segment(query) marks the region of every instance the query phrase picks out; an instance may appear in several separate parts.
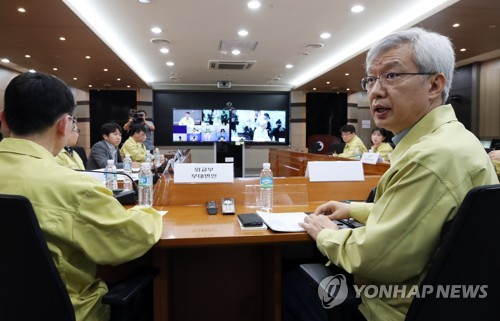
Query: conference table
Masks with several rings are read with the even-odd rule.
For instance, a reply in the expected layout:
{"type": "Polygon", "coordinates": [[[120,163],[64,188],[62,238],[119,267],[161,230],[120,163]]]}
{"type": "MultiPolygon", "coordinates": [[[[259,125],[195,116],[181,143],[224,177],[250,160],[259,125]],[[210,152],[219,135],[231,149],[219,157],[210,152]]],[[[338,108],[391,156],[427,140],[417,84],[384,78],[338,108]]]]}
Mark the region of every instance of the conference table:
{"type": "MultiPolygon", "coordinates": [[[[154,207],[158,210],[167,212],[163,217],[163,230],[160,240],[146,256],[154,266],[159,267],[159,274],[154,281],[154,321],[181,320],[281,320],[281,255],[283,247],[297,246],[303,244],[314,245],[313,240],[304,232],[278,233],[267,230],[242,230],[238,224],[237,213],[254,213],[257,209],[249,200],[254,187],[258,185],[258,178],[236,178],[234,183],[204,184],[175,184],[171,176],[165,174],[155,185],[154,207]],[[236,215],[221,215],[220,202],[222,197],[233,197],[236,205],[236,215]],[[210,200],[216,200],[219,204],[219,212],[215,215],[208,215],[205,204],[210,200]]],[[[380,179],[378,175],[365,176],[365,181],[335,182],[311,182],[305,177],[275,177],[275,191],[285,187],[289,190],[298,190],[307,197],[298,201],[288,197],[283,198],[276,192],[274,212],[311,212],[319,205],[329,200],[363,200],[380,179]]]]}

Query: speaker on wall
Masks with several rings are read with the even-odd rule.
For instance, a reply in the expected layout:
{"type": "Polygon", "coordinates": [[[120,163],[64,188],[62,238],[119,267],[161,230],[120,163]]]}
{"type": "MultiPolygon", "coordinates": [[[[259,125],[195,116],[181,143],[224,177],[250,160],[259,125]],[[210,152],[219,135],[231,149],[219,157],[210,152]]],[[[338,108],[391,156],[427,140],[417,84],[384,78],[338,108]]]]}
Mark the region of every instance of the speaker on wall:
{"type": "Polygon", "coordinates": [[[307,137],[315,135],[328,135],[340,137],[340,128],[347,123],[347,93],[306,93],[306,133],[307,137]]]}

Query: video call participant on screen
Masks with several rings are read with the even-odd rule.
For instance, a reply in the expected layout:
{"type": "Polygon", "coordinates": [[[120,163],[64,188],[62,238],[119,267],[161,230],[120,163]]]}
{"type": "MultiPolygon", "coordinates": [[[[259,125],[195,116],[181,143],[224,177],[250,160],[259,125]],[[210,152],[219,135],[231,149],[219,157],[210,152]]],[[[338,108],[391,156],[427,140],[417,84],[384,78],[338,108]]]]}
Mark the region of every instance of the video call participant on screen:
{"type": "Polygon", "coordinates": [[[193,118],[191,118],[190,112],[186,112],[184,117],[181,118],[179,122],[179,125],[184,125],[191,128],[195,126],[195,122],[194,122],[193,118]]]}
{"type": "MultiPolygon", "coordinates": [[[[443,105],[449,95],[455,63],[453,48],[449,38],[416,27],[388,35],[374,44],[367,54],[366,63],[366,76],[362,81],[362,86],[367,92],[372,116],[376,125],[393,132],[396,146],[391,155],[391,165],[378,183],[374,203],[354,202],[350,204],[332,201],[318,207],[301,225],[315,241],[320,252],[328,257],[329,261],[354,275],[356,284],[369,284],[374,286],[393,285],[404,286],[408,289],[418,285],[424,278],[441,239],[444,225],[453,219],[465,196],[473,187],[499,183],[492,164],[479,140],[459,122],[451,105],[443,105]],[[366,223],[365,227],[338,230],[337,225],[331,220],[350,218],[366,223]]],[[[405,294],[394,298],[367,295],[361,291],[360,318],[371,321],[386,320],[404,320],[413,297],[405,294]]]]}
{"type": "Polygon", "coordinates": [[[151,207],[136,207],[126,210],[113,196],[112,192],[99,181],[87,174],[69,169],[58,164],[54,158],[66,144],[73,128],[75,101],[69,88],[59,79],[48,74],[26,72],[13,78],[4,92],[5,108],[0,114],[3,125],[9,128],[11,135],[0,142],[0,193],[26,196],[30,200],[46,240],[51,255],[70,297],[77,321],[90,320],[109,320],[109,306],[100,302],[108,290],[106,284],[95,276],[97,264],[117,265],[138,258],[147,252],[159,239],[162,229],[162,216],[151,207]]]}
{"type": "Polygon", "coordinates": [[[272,129],[271,133],[271,137],[272,137],[274,141],[279,141],[280,138],[284,139],[286,136],[285,128],[283,126],[282,128],[282,123],[280,119],[279,118],[276,122],[276,127],[272,129]]]}
{"type": "Polygon", "coordinates": [[[152,139],[152,132],[155,131],[155,124],[151,121],[146,119],[147,115],[146,110],[137,110],[133,117],[129,117],[128,122],[124,124],[123,129],[128,132],[133,124],[139,124],[145,126],[146,134],[146,139],[144,142],[146,149],[150,151],[154,150],[154,145],[152,139]]]}
{"type": "Polygon", "coordinates": [[[120,154],[122,159],[124,159],[126,154],[129,154],[133,162],[144,162],[146,157],[146,152],[148,152],[145,147],[144,142],[146,138],[146,130],[144,125],[135,124],[130,127],[129,133],[129,137],[122,146],[120,150],[120,154]]]}
{"type": "Polygon", "coordinates": [[[367,149],[362,140],[356,135],[356,131],[354,125],[345,125],[340,128],[341,133],[341,137],[346,144],[341,154],[336,154],[335,152],[331,155],[351,159],[355,159],[355,152],[357,147],[361,156],[367,149]]]}
{"type": "Polygon", "coordinates": [[[100,131],[103,139],[92,146],[87,163],[87,169],[90,170],[105,168],[109,159],[113,159],[117,169],[123,168],[123,163],[118,147],[122,139],[122,130],[119,124],[113,123],[106,123],[101,126],[100,131]]]}
{"type": "Polygon", "coordinates": [[[263,119],[260,122],[258,127],[256,127],[253,133],[253,141],[258,142],[266,142],[271,141],[271,140],[268,134],[267,127],[267,121],[263,119]]]}
{"type": "Polygon", "coordinates": [[[61,165],[70,168],[74,170],[85,170],[85,166],[83,162],[78,153],[73,150],[72,147],[76,146],[79,136],[80,130],[78,127],[78,123],[75,121],[66,145],[58,154],[56,157],[56,161],[61,165]]]}

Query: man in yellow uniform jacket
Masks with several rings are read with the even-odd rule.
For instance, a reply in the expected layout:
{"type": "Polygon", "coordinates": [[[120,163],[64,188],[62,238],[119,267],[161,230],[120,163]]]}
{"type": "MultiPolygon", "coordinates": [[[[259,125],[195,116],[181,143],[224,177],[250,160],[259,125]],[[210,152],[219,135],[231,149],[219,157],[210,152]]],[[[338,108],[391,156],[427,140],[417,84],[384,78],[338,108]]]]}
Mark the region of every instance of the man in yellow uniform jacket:
{"type": "Polygon", "coordinates": [[[145,125],[135,124],[130,127],[129,134],[130,136],[125,142],[120,150],[121,159],[125,159],[125,155],[129,154],[131,158],[134,162],[144,162],[146,157],[146,152],[150,152],[145,149],[144,141],[146,140],[146,130],[144,126],[145,125]]]}
{"type": "MultiPolygon", "coordinates": [[[[319,250],[334,264],[353,274],[357,285],[364,285],[379,288],[391,285],[404,289],[413,289],[423,280],[440,241],[443,226],[453,219],[465,196],[472,187],[499,183],[494,168],[481,143],[458,121],[451,105],[444,105],[450,90],[454,66],[454,52],[449,38],[418,28],[392,33],[374,44],[366,56],[366,76],[361,82],[368,95],[371,113],[376,125],[394,132],[396,147],[390,156],[391,166],[382,177],[377,187],[374,203],[344,203],[332,201],[322,205],[301,224],[314,239],[319,250]],[[350,217],[366,224],[362,228],[339,230],[332,220],[350,217]]],[[[414,296],[403,293],[394,296],[374,295],[361,291],[362,302],[356,310],[359,320],[378,321],[403,321],[414,296]]]]}
{"type": "Polygon", "coordinates": [[[342,138],[346,144],[344,148],[342,153],[337,155],[333,154],[335,156],[352,159],[356,159],[356,148],[359,153],[358,157],[361,157],[363,153],[367,151],[367,149],[363,142],[356,134],[355,127],[352,125],[344,125],[341,129],[341,134],[342,138]]]}
{"type": "Polygon", "coordinates": [[[102,183],[84,173],[78,172],[58,164],[55,157],[67,143],[74,123],[73,113],[75,104],[72,93],[62,81],[53,76],[40,73],[25,73],[15,77],[6,88],[4,109],[0,114],[2,122],[10,131],[10,137],[0,141],[0,193],[26,196],[31,201],[50,251],[71,299],[77,321],[104,321],[109,319],[109,306],[102,304],[101,299],[108,290],[106,284],[95,276],[97,264],[118,264],[140,257],[156,243],[162,232],[162,219],[160,214],[151,207],[136,207],[126,210],[102,183]]]}

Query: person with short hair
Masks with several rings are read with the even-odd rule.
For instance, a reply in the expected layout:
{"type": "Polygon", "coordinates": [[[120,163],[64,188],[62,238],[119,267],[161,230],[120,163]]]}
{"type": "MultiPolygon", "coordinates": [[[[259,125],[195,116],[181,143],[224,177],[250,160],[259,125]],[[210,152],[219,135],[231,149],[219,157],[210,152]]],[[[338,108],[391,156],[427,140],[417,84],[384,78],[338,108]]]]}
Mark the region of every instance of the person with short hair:
{"type": "Polygon", "coordinates": [[[343,152],[340,154],[333,153],[333,156],[342,157],[344,158],[355,159],[356,148],[361,156],[367,149],[362,140],[356,135],[356,131],[354,125],[345,124],[347,125],[342,126],[340,130],[341,132],[341,136],[343,140],[346,144],[344,147],[343,152]]]}
{"type": "Polygon", "coordinates": [[[76,146],[79,136],[80,130],[78,126],[77,122],[75,122],[68,140],[68,142],[58,154],[56,157],[57,162],[61,165],[75,170],[86,170],[82,160],[78,154],[78,153],[73,150],[72,147],[76,146]]]}
{"type": "Polygon", "coordinates": [[[189,111],[186,111],[185,114],[185,116],[180,119],[179,124],[180,125],[184,125],[191,128],[195,126],[195,123],[192,117],[191,116],[189,111]]]}
{"type": "Polygon", "coordinates": [[[151,120],[147,120],[147,114],[145,110],[137,110],[134,117],[129,117],[128,121],[123,125],[123,130],[129,131],[133,124],[139,124],[145,126],[146,135],[146,139],[144,142],[146,149],[150,151],[154,150],[154,145],[152,139],[152,132],[155,131],[155,125],[151,120]]]}
{"type": "Polygon", "coordinates": [[[390,297],[361,292],[361,303],[355,310],[361,320],[378,321],[386,320],[403,321],[414,296],[410,291],[418,286],[425,276],[438,248],[445,224],[453,220],[467,193],[476,186],[498,184],[498,179],[492,164],[479,140],[458,121],[452,106],[444,104],[449,94],[455,65],[453,46],[447,37],[421,28],[411,28],[390,34],[375,43],[369,51],[366,60],[366,76],[361,83],[368,95],[370,111],[376,125],[394,133],[393,142],[397,145],[391,155],[391,166],[382,176],[377,186],[374,203],[353,202],[349,203],[331,201],[320,206],[300,224],[315,241],[318,249],[333,264],[354,275],[355,284],[379,288],[390,285],[408,290],[395,297],[390,297]],[[366,225],[353,229],[339,229],[333,220],[352,218],[366,225]]]}
{"type": "MultiPolygon", "coordinates": [[[[136,206],[126,210],[103,183],[85,173],[72,170],[58,164],[55,157],[67,143],[75,122],[74,116],[75,102],[72,92],[62,80],[48,74],[26,72],[13,78],[5,89],[4,110],[0,112],[1,121],[10,131],[10,136],[0,141],[0,194],[23,195],[30,200],[51,254],[73,306],[76,321],[109,320],[110,308],[101,302],[108,289],[106,283],[96,277],[96,265],[116,265],[133,260],[145,254],[160,238],[163,224],[161,214],[151,207],[136,206]]],[[[6,243],[1,246],[12,246],[6,243]]]]}
{"type": "Polygon", "coordinates": [[[392,146],[388,142],[388,140],[391,135],[391,133],[383,128],[375,127],[372,131],[371,138],[372,146],[369,152],[378,153],[384,162],[390,162],[389,155],[393,150],[392,146]]]}
{"type": "Polygon", "coordinates": [[[139,124],[135,124],[130,127],[129,133],[129,137],[122,146],[120,150],[121,157],[124,158],[126,154],[129,154],[132,161],[137,162],[144,162],[146,158],[146,152],[148,152],[145,147],[144,142],[146,138],[146,130],[144,125],[139,124]]]}
{"type": "Polygon", "coordinates": [[[87,169],[90,170],[105,168],[109,159],[113,159],[115,166],[119,169],[123,168],[122,158],[119,152],[119,148],[118,147],[122,139],[122,128],[116,123],[106,123],[101,126],[100,131],[103,139],[92,146],[87,162],[87,169]]]}

